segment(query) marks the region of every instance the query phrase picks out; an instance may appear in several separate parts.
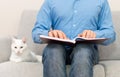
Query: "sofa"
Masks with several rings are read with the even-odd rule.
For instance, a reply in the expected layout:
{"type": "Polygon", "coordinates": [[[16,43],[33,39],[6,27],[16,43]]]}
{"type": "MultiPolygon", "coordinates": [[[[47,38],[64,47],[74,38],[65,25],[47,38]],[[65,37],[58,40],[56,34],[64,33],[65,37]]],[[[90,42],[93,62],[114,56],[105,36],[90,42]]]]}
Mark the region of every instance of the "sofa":
{"type": "MultiPolygon", "coordinates": [[[[10,62],[9,59],[11,52],[11,47],[10,49],[11,41],[11,37],[13,36],[0,36],[0,77],[43,77],[43,69],[42,62],[21,62],[17,63],[13,62],[10,62]]],[[[120,77],[120,43],[119,45],[120,41],[120,12],[112,12],[113,20],[115,29],[117,34],[117,38],[115,42],[114,43],[109,45],[110,46],[105,46],[99,45],[99,54],[100,60],[98,64],[94,66],[94,71],[93,69],[94,75],[94,77],[120,77]]],[[[38,55],[42,55],[43,48],[47,45],[45,44],[35,44],[32,39],[31,34],[31,32],[35,22],[37,13],[39,11],[31,10],[24,10],[21,16],[21,20],[19,26],[18,32],[17,32],[16,36],[20,37],[20,38],[24,36],[27,38],[27,43],[30,49],[38,55]]],[[[69,70],[70,66],[67,66],[67,71],[69,74],[69,70]]]]}

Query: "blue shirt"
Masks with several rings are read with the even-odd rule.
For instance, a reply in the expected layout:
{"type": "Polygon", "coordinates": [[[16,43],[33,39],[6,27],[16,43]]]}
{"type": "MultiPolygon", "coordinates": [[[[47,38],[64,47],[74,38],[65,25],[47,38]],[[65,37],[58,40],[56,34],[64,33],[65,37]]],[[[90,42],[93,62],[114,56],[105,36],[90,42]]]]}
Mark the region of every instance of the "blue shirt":
{"type": "Polygon", "coordinates": [[[51,29],[56,30],[60,30],[64,32],[69,39],[73,39],[74,38],[79,34],[83,32],[85,30],[91,30],[95,32],[96,34],[96,38],[110,38],[101,44],[106,45],[107,45],[111,43],[115,40],[116,34],[114,30],[112,20],[110,8],[107,0],[45,0],[39,12],[38,13],[35,25],[32,31],[32,36],[35,43],[40,43],[42,42],[39,37],[39,35],[48,35],[48,33],[51,29]]]}

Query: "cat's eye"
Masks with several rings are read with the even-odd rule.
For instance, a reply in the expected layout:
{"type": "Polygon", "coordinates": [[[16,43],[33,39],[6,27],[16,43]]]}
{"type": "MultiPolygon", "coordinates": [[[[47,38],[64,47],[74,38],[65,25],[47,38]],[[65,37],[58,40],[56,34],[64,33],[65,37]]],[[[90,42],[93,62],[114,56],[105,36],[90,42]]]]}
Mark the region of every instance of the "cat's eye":
{"type": "Polygon", "coordinates": [[[24,46],[19,47],[22,49],[23,47],[24,46]]]}
{"type": "Polygon", "coordinates": [[[18,47],[13,47],[16,48],[18,47]]]}

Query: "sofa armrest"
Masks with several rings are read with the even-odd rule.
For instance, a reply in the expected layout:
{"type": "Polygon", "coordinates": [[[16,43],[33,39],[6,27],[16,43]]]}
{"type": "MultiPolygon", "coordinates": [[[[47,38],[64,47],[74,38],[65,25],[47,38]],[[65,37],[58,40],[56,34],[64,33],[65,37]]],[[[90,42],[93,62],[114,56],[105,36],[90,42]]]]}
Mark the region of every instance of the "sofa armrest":
{"type": "Polygon", "coordinates": [[[93,74],[94,72],[93,77],[106,77],[105,74],[106,73],[103,65],[102,64],[98,64],[94,66],[93,74]]]}
{"type": "Polygon", "coordinates": [[[9,59],[11,49],[10,51],[10,49],[11,39],[8,37],[0,37],[0,63],[3,62],[10,60],[9,59]]]}

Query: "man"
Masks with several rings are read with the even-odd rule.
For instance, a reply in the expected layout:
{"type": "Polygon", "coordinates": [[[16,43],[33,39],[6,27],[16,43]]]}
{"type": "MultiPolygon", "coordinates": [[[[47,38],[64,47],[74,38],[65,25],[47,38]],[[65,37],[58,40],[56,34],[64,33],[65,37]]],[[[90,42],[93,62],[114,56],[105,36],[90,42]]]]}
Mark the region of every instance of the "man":
{"type": "MultiPolygon", "coordinates": [[[[45,0],[38,14],[37,18],[36,23],[32,31],[32,33],[33,39],[35,43],[42,43],[41,38],[40,40],[39,35],[47,35],[51,37],[66,39],[72,39],[76,37],[76,36],[88,38],[107,38],[110,40],[106,40],[106,41],[100,44],[104,45],[108,45],[112,43],[115,39],[116,34],[115,33],[113,26],[111,14],[108,2],[106,1],[108,0],[45,0]]],[[[98,55],[97,44],[80,43],[76,43],[76,45],[72,46],[67,45],[63,44],[55,43],[49,43],[46,47],[43,52],[43,61],[44,73],[44,77],[67,77],[66,72],[66,64],[71,64],[71,68],[69,74],[70,77],[93,77],[93,67],[98,61],[98,55]]]]}

